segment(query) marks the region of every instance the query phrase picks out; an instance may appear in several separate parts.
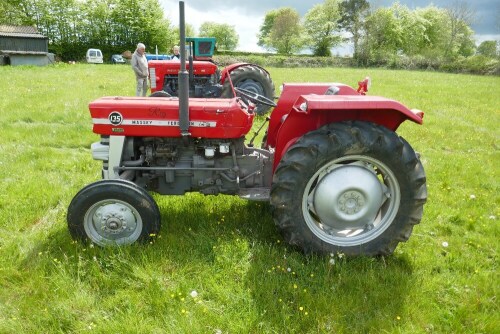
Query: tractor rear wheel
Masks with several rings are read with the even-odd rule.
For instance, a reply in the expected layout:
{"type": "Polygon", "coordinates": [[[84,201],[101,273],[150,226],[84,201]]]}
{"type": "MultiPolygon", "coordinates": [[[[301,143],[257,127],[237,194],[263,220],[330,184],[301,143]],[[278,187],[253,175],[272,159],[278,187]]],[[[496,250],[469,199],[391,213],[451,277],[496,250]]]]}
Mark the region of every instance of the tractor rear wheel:
{"type": "Polygon", "coordinates": [[[147,241],[160,230],[161,219],[158,207],[153,198],[142,188],[129,181],[121,180],[101,180],[88,185],[77,193],[68,207],[67,220],[70,233],[75,240],[89,241],[100,246],[128,245],[138,241],[147,241]]]}
{"type": "Polygon", "coordinates": [[[395,133],[381,126],[365,122],[344,122],[330,124],[303,136],[285,153],[274,174],[271,192],[271,202],[275,221],[289,243],[301,247],[305,252],[340,253],[352,256],[363,255],[371,256],[392,254],[398,243],[408,240],[414,225],[419,223],[422,217],[424,204],[427,198],[426,179],[423,167],[417,155],[408,143],[395,133]]]}
{"type": "MultiPolygon", "coordinates": [[[[271,100],[274,100],[275,86],[268,73],[260,67],[252,65],[245,65],[235,69],[229,73],[233,86],[244,89],[265,97],[271,100]]],[[[226,79],[223,85],[221,98],[232,98],[233,94],[230,83],[230,80],[226,79]]],[[[254,110],[255,113],[259,115],[263,115],[268,112],[271,107],[267,105],[258,104],[254,110]]]]}

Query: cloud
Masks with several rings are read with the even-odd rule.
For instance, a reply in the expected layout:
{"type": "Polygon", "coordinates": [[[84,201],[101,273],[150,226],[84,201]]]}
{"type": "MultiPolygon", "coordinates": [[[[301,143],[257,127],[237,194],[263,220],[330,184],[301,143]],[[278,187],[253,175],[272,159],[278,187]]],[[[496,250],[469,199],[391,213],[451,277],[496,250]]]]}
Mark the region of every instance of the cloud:
{"type": "MultiPolygon", "coordinates": [[[[196,7],[192,7],[191,3],[197,1],[190,1],[185,3],[185,8],[186,22],[194,27],[197,33],[202,23],[208,21],[227,24],[234,26],[239,38],[239,43],[237,49],[241,51],[258,52],[265,51],[256,44],[258,40],[257,36],[260,26],[264,19],[264,13],[258,13],[246,14],[241,12],[238,7],[233,6],[224,9],[222,6],[209,7],[209,11],[200,9],[196,7]]],[[[179,22],[178,6],[178,2],[174,1],[161,1],[166,15],[172,23],[177,26],[179,22]]]]}
{"type": "MultiPolygon", "coordinates": [[[[248,0],[244,1],[222,0],[185,0],[186,22],[194,27],[197,33],[202,23],[208,21],[219,23],[224,23],[234,26],[239,38],[238,51],[263,52],[264,50],[257,45],[257,35],[267,12],[282,7],[294,7],[302,17],[316,4],[324,2],[320,0],[307,1],[301,0],[248,0]]],[[[476,34],[476,39],[480,41],[496,36],[496,40],[500,35],[497,21],[497,16],[500,9],[500,4],[494,0],[478,0],[467,3],[477,11],[477,21],[472,27],[476,34]]],[[[412,9],[419,7],[425,7],[431,4],[441,8],[445,8],[451,6],[455,0],[400,0],[400,3],[405,5],[412,9]]],[[[179,20],[179,6],[177,0],[158,0],[164,9],[165,15],[177,27],[179,20]]],[[[393,1],[385,0],[370,0],[372,8],[392,5],[393,1]]],[[[350,53],[347,45],[334,52],[343,55],[350,53]]]]}

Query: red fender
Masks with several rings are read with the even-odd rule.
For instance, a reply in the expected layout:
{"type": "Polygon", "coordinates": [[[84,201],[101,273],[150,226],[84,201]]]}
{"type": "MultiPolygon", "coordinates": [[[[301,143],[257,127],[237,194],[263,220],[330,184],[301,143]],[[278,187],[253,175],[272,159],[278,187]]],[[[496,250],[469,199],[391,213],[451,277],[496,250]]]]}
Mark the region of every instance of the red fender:
{"type": "MultiPolygon", "coordinates": [[[[273,138],[275,150],[273,169],[274,172],[285,151],[306,133],[317,129],[329,123],[356,120],[375,123],[383,126],[395,132],[400,124],[407,119],[419,124],[423,123],[423,112],[415,109],[410,110],[397,101],[377,96],[353,95],[316,95],[312,94],[299,96],[288,114],[282,116],[278,128],[268,128],[275,132],[267,134],[273,138]]],[[[271,146],[268,138],[266,145],[271,146]]]]}

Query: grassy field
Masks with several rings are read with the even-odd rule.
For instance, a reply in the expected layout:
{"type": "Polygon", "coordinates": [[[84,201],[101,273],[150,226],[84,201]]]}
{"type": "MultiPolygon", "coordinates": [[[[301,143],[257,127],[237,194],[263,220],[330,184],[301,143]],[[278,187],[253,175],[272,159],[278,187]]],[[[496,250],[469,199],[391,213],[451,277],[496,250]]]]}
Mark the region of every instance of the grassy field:
{"type": "Polygon", "coordinates": [[[353,85],[367,74],[371,76],[373,84],[370,94],[393,98],[425,112],[424,126],[406,123],[398,131],[421,153],[428,180],[428,198],[423,219],[408,242],[400,245],[391,257],[347,259],[341,256],[306,256],[284,244],[274,226],[268,205],[248,202],[229,196],[205,197],[198,194],[170,197],[155,196],[162,214],[162,233],[154,244],[109,250],[74,243],[67,232],[65,217],[68,203],[80,188],[100,178],[100,162],[92,161],[89,146],[99,138],[92,133],[87,104],[95,98],[108,95],[134,95],[134,76],[128,66],[57,65],[53,67],[0,67],[0,198],[0,333],[410,333],[498,333],[500,322],[498,302],[499,282],[498,260],[500,203],[500,142],[500,78],[424,72],[327,68],[319,69],[269,69],[277,87],[283,82],[342,82],[353,85]]]}

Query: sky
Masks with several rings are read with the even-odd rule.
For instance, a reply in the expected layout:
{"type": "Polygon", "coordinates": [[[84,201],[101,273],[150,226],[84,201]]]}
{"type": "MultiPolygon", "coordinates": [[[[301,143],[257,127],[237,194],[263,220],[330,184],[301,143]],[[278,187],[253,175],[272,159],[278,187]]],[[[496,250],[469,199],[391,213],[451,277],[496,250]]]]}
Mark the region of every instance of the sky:
{"type": "MultiPolygon", "coordinates": [[[[291,7],[296,9],[302,17],[315,5],[323,2],[323,0],[255,0],[236,1],[228,0],[184,0],[185,6],[186,22],[194,27],[197,32],[201,23],[208,21],[233,25],[239,37],[238,51],[262,52],[266,51],[257,45],[257,35],[265,17],[266,12],[282,7],[291,7]]],[[[500,0],[469,0],[468,5],[476,10],[476,23],[471,26],[475,33],[477,44],[485,40],[500,40],[500,0]]],[[[432,1],[420,0],[399,0],[400,3],[405,5],[412,9],[423,7],[433,4],[438,7],[445,8],[449,7],[457,0],[436,0],[432,1]]],[[[179,21],[178,0],[159,0],[165,14],[172,24],[177,26],[179,21]]],[[[333,50],[333,54],[346,55],[352,53],[352,46],[344,45],[333,50]]],[[[371,8],[390,6],[394,1],[382,0],[370,0],[371,8]]]]}

